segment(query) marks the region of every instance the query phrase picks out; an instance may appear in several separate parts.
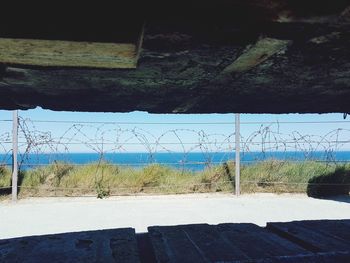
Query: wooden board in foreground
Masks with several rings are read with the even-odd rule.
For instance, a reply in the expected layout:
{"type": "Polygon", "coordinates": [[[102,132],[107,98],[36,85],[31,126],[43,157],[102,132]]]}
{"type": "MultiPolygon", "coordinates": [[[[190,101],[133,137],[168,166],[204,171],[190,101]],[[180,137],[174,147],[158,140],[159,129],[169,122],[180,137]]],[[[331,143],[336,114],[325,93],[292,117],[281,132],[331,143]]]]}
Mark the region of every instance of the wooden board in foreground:
{"type": "Polygon", "coordinates": [[[350,252],[350,220],[314,220],[312,221],[299,221],[283,223],[268,223],[267,228],[283,237],[288,239],[311,251],[316,252],[350,252]]]}
{"type": "Polygon", "coordinates": [[[28,65],[48,67],[82,67],[120,69],[128,69],[136,68],[137,65],[139,45],[130,43],[110,43],[88,42],[49,40],[19,39],[11,38],[0,38],[0,63],[20,65],[28,65]]]}
{"type": "Polygon", "coordinates": [[[33,263],[40,262],[49,262],[53,263],[70,262],[81,263],[98,262],[111,263],[115,262],[122,263],[140,263],[135,232],[133,228],[127,228],[123,229],[119,229],[81,232],[27,237],[4,240],[0,240],[0,262],[8,262],[6,263],[19,262],[33,263]]]}
{"type": "Polygon", "coordinates": [[[310,252],[293,243],[274,234],[265,229],[252,224],[226,224],[216,225],[199,224],[197,225],[191,225],[162,227],[158,226],[149,228],[150,239],[153,247],[157,262],[217,262],[270,262],[280,262],[279,257],[290,258],[312,256],[310,252]]]}

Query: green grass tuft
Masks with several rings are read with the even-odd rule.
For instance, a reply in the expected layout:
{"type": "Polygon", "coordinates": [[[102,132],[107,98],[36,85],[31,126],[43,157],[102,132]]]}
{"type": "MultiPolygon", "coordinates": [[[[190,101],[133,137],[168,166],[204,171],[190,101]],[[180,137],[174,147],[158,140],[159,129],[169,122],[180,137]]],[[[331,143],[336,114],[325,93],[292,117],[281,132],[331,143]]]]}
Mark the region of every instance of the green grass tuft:
{"type": "MultiPolygon", "coordinates": [[[[54,163],[50,165],[20,172],[20,192],[21,197],[30,196],[69,196],[94,195],[100,198],[104,198],[110,195],[145,194],[171,194],[194,193],[225,192],[234,192],[234,181],[235,163],[230,161],[221,165],[208,167],[201,171],[192,171],[184,169],[176,169],[172,167],[156,164],[152,164],[142,168],[115,165],[105,162],[79,166],[66,163],[54,163]]],[[[241,188],[243,193],[263,192],[282,193],[313,193],[317,191],[308,184],[323,182],[345,183],[349,181],[350,165],[340,167],[336,165],[310,161],[302,162],[286,162],[275,160],[269,160],[249,165],[243,165],[241,171],[241,188]]],[[[0,187],[11,187],[11,171],[6,167],[0,166],[0,187]]]]}

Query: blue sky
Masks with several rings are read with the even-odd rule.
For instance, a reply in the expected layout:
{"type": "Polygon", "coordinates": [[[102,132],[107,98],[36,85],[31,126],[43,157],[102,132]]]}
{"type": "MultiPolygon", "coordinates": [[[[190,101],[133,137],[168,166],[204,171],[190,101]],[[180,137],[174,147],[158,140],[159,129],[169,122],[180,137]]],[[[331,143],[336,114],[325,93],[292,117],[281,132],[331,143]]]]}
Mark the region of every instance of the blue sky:
{"type": "MultiPolygon", "coordinates": [[[[217,142],[214,147],[208,146],[207,150],[219,151],[232,150],[232,142],[234,138],[230,137],[234,132],[234,114],[204,114],[200,115],[150,114],[143,112],[121,113],[91,113],[69,112],[55,112],[38,108],[34,110],[20,111],[21,118],[26,119],[48,121],[72,121],[72,123],[44,123],[28,122],[29,130],[36,131],[35,138],[40,140],[42,133],[54,140],[60,139],[69,148],[68,152],[94,152],[103,150],[112,152],[169,151],[199,151],[198,142],[217,142]],[[75,121],[82,122],[130,122],[136,124],[90,124],[86,123],[80,124],[74,124],[75,121]],[[102,140],[111,145],[92,145],[102,140]],[[169,123],[201,123],[199,124],[167,124],[169,123]],[[142,123],[160,123],[158,124],[140,124],[142,123]],[[224,145],[219,144],[224,141],[228,143],[224,145]],[[179,141],[186,143],[182,146],[179,141]],[[66,144],[68,141],[74,144],[66,144]],[[153,145],[156,141],[157,146],[153,145]]],[[[261,141],[263,136],[274,136],[273,140],[281,139],[287,141],[294,137],[312,136],[313,140],[317,140],[326,135],[328,141],[332,140],[337,137],[337,140],[350,140],[350,121],[346,123],[298,123],[275,124],[278,122],[334,122],[343,121],[343,114],[319,114],[285,114],[281,115],[261,114],[241,114],[241,120],[242,124],[241,133],[243,141],[253,137],[255,141],[261,141]],[[265,122],[263,124],[243,124],[247,122],[265,122]],[[343,129],[339,132],[333,133],[336,129],[343,129]]],[[[11,131],[11,122],[0,122],[0,132],[3,136],[11,131]]],[[[0,111],[0,120],[8,120],[12,118],[12,111],[0,111]]],[[[341,144],[341,150],[350,149],[349,144],[341,144]]],[[[261,146],[256,145],[251,148],[259,150],[261,146]]],[[[50,151],[50,149],[43,149],[43,151],[50,151]]],[[[331,147],[329,142],[327,147],[331,147]]]]}

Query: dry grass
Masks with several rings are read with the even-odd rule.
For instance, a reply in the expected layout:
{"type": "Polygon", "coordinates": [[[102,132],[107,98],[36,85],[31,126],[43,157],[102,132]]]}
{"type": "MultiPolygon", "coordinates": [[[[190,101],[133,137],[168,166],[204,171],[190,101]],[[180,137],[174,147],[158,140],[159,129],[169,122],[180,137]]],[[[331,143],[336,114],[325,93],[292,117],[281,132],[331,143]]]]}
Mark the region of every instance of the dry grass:
{"type": "Polygon", "coordinates": [[[9,169],[5,166],[1,166],[0,164],[0,188],[4,188],[12,186],[11,185],[11,173],[9,169]]]}
{"type": "MultiPolygon", "coordinates": [[[[106,163],[95,163],[83,166],[75,166],[65,163],[55,163],[47,166],[25,171],[20,173],[20,189],[19,193],[21,197],[32,196],[63,196],[96,195],[101,198],[111,195],[144,194],[170,194],[216,192],[232,192],[234,188],[234,163],[228,162],[218,166],[208,167],[202,171],[181,170],[166,166],[154,164],[141,168],[123,167],[106,163]]],[[[241,178],[242,192],[246,193],[257,192],[272,192],[276,193],[293,192],[306,193],[308,184],[311,179],[321,175],[333,172],[339,166],[315,162],[285,162],[274,160],[270,160],[242,167],[241,178]]],[[[0,167],[0,187],[10,187],[11,183],[10,171],[5,167],[0,167]]],[[[350,165],[342,166],[346,170],[350,170],[350,165]]]]}
{"type": "MultiPolygon", "coordinates": [[[[247,192],[262,192],[285,193],[292,193],[296,192],[301,193],[306,193],[309,180],[317,176],[320,176],[326,173],[333,172],[338,166],[334,164],[329,164],[311,161],[301,162],[284,162],[276,160],[269,160],[252,165],[244,166],[242,169],[241,181],[242,185],[242,191],[247,192]]],[[[350,169],[350,165],[347,165],[346,169],[350,169]]]]}
{"type": "Polygon", "coordinates": [[[11,173],[7,166],[0,166],[0,200],[1,200],[7,197],[11,192],[11,173]]]}

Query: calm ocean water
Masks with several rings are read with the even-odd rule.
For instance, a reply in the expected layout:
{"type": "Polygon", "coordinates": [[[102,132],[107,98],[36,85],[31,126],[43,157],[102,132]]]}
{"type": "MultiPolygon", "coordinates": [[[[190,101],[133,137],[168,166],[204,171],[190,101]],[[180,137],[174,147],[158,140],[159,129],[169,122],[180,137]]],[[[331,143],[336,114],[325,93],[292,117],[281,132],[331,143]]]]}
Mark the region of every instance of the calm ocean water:
{"type": "MultiPolygon", "coordinates": [[[[235,153],[222,152],[220,153],[190,153],[186,154],[182,153],[157,153],[153,154],[145,153],[108,153],[102,156],[104,161],[115,164],[137,167],[141,167],[151,163],[159,163],[182,169],[184,167],[191,170],[202,170],[208,163],[213,164],[218,164],[226,161],[235,159],[235,153]]],[[[350,161],[350,151],[341,151],[337,152],[313,152],[309,153],[301,152],[270,152],[264,153],[258,152],[242,153],[241,156],[242,163],[247,163],[247,164],[269,159],[287,160],[298,161],[309,160],[328,161],[330,162],[337,161],[341,162],[350,161]]],[[[96,153],[70,153],[68,154],[33,154],[27,155],[25,159],[23,159],[22,169],[27,169],[34,166],[49,164],[56,161],[77,164],[87,164],[99,161],[100,155],[96,153]]],[[[0,162],[4,164],[11,164],[11,156],[9,155],[0,154],[0,162]]],[[[20,163],[23,157],[19,157],[20,163]]]]}

